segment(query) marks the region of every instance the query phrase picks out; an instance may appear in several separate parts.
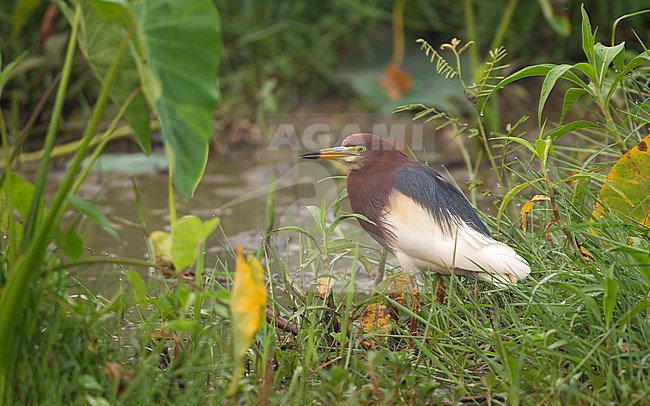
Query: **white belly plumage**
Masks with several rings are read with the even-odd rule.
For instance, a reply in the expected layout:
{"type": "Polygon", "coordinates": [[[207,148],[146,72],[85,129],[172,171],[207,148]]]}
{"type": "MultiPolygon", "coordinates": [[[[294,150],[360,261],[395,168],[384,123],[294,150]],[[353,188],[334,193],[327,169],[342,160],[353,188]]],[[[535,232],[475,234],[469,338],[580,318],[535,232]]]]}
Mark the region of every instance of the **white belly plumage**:
{"type": "Polygon", "coordinates": [[[499,285],[514,283],[530,274],[529,264],[510,247],[473,229],[460,220],[453,225],[451,232],[445,232],[427,210],[410,198],[399,192],[394,190],[391,196],[383,218],[384,223],[394,236],[389,242],[398,260],[406,272],[411,272],[415,269],[430,270],[439,273],[474,274],[479,278],[499,285]]]}

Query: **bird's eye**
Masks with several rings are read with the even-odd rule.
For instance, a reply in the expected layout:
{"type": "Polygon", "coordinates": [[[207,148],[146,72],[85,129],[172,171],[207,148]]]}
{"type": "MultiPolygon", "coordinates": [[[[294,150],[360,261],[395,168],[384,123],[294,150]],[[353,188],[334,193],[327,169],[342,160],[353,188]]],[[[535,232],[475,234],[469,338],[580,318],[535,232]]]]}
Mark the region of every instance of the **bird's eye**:
{"type": "Polygon", "coordinates": [[[366,151],[366,147],[364,146],[357,146],[356,149],[358,153],[364,153],[366,151]]]}

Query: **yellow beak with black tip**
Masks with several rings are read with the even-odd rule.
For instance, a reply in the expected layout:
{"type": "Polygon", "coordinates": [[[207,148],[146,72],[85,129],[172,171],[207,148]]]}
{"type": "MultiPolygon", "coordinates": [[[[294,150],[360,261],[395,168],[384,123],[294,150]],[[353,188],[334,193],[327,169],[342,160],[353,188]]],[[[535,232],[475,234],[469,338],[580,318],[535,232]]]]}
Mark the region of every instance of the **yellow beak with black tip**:
{"type": "Polygon", "coordinates": [[[300,155],[299,157],[305,159],[333,160],[348,162],[351,157],[355,157],[359,155],[358,147],[350,146],[352,147],[336,146],[338,147],[327,148],[319,150],[308,152],[300,155]]]}

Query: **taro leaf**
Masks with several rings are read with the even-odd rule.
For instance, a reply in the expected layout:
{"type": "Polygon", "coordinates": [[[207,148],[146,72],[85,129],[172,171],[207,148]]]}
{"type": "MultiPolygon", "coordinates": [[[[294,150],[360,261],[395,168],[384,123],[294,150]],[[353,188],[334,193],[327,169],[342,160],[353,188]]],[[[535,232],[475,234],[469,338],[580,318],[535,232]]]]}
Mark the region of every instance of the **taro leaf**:
{"type": "Polygon", "coordinates": [[[119,236],[117,232],[110,222],[100,210],[92,203],[73,195],[68,195],[67,199],[69,203],[81,213],[87,216],[91,220],[98,225],[112,237],[119,240],[119,236]]]}
{"type": "Polygon", "coordinates": [[[172,173],[177,190],[185,197],[191,196],[204,172],[213,125],[212,114],[218,100],[217,83],[217,68],[221,52],[219,16],[212,0],[179,1],[175,0],[144,0],[133,5],[146,58],[143,64],[143,81],[148,98],[161,119],[163,137],[172,151],[172,173]]]}
{"type": "Polygon", "coordinates": [[[244,360],[246,353],[250,347],[257,332],[260,328],[264,319],[267,297],[262,266],[254,256],[249,255],[245,259],[240,247],[238,247],[234,283],[230,300],[230,307],[232,330],[232,355],[234,363],[231,384],[227,396],[231,396],[237,391],[238,383],[245,371],[245,364],[244,360]]]}
{"type": "MultiPolygon", "coordinates": [[[[80,49],[98,80],[103,81],[114,58],[115,53],[124,39],[133,18],[128,3],[103,0],[80,0],[82,15],[79,38],[79,45],[80,49]]],[[[149,112],[146,100],[141,91],[134,96],[124,114],[125,118],[133,130],[137,141],[145,153],[149,154],[151,150],[149,119],[149,112]]],[[[139,74],[134,59],[126,53],[121,61],[115,80],[110,90],[111,97],[116,104],[120,106],[125,102],[132,92],[138,91],[140,84],[139,74]]],[[[64,6],[60,6],[70,22],[73,18],[73,11],[64,6]]]]}
{"type": "Polygon", "coordinates": [[[216,228],[219,222],[218,216],[203,223],[197,216],[185,216],[177,221],[172,230],[172,243],[171,252],[174,265],[176,269],[181,270],[195,262],[201,254],[201,248],[207,238],[216,228]]]}
{"type": "Polygon", "coordinates": [[[599,195],[599,200],[593,213],[594,218],[599,219],[605,212],[605,207],[624,218],[630,218],[646,226],[650,226],[650,135],[647,135],[640,143],[621,157],[612,168],[606,178],[617,190],[607,184],[603,185],[599,195]]]}

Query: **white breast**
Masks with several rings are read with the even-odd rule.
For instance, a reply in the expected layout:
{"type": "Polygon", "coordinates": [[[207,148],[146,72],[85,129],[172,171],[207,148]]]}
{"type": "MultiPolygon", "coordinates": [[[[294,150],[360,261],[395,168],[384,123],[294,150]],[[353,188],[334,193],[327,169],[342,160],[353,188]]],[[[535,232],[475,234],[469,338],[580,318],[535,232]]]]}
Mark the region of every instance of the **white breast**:
{"type": "Polygon", "coordinates": [[[395,237],[390,244],[405,271],[409,272],[416,268],[447,274],[453,270],[456,274],[475,274],[481,279],[500,285],[507,283],[514,283],[530,274],[529,264],[510,247],[475,230],[458,219],[450,232],[445,233],[429,212],[413,200],[401,193],[393,190],[383,220],[395,237]]]}

